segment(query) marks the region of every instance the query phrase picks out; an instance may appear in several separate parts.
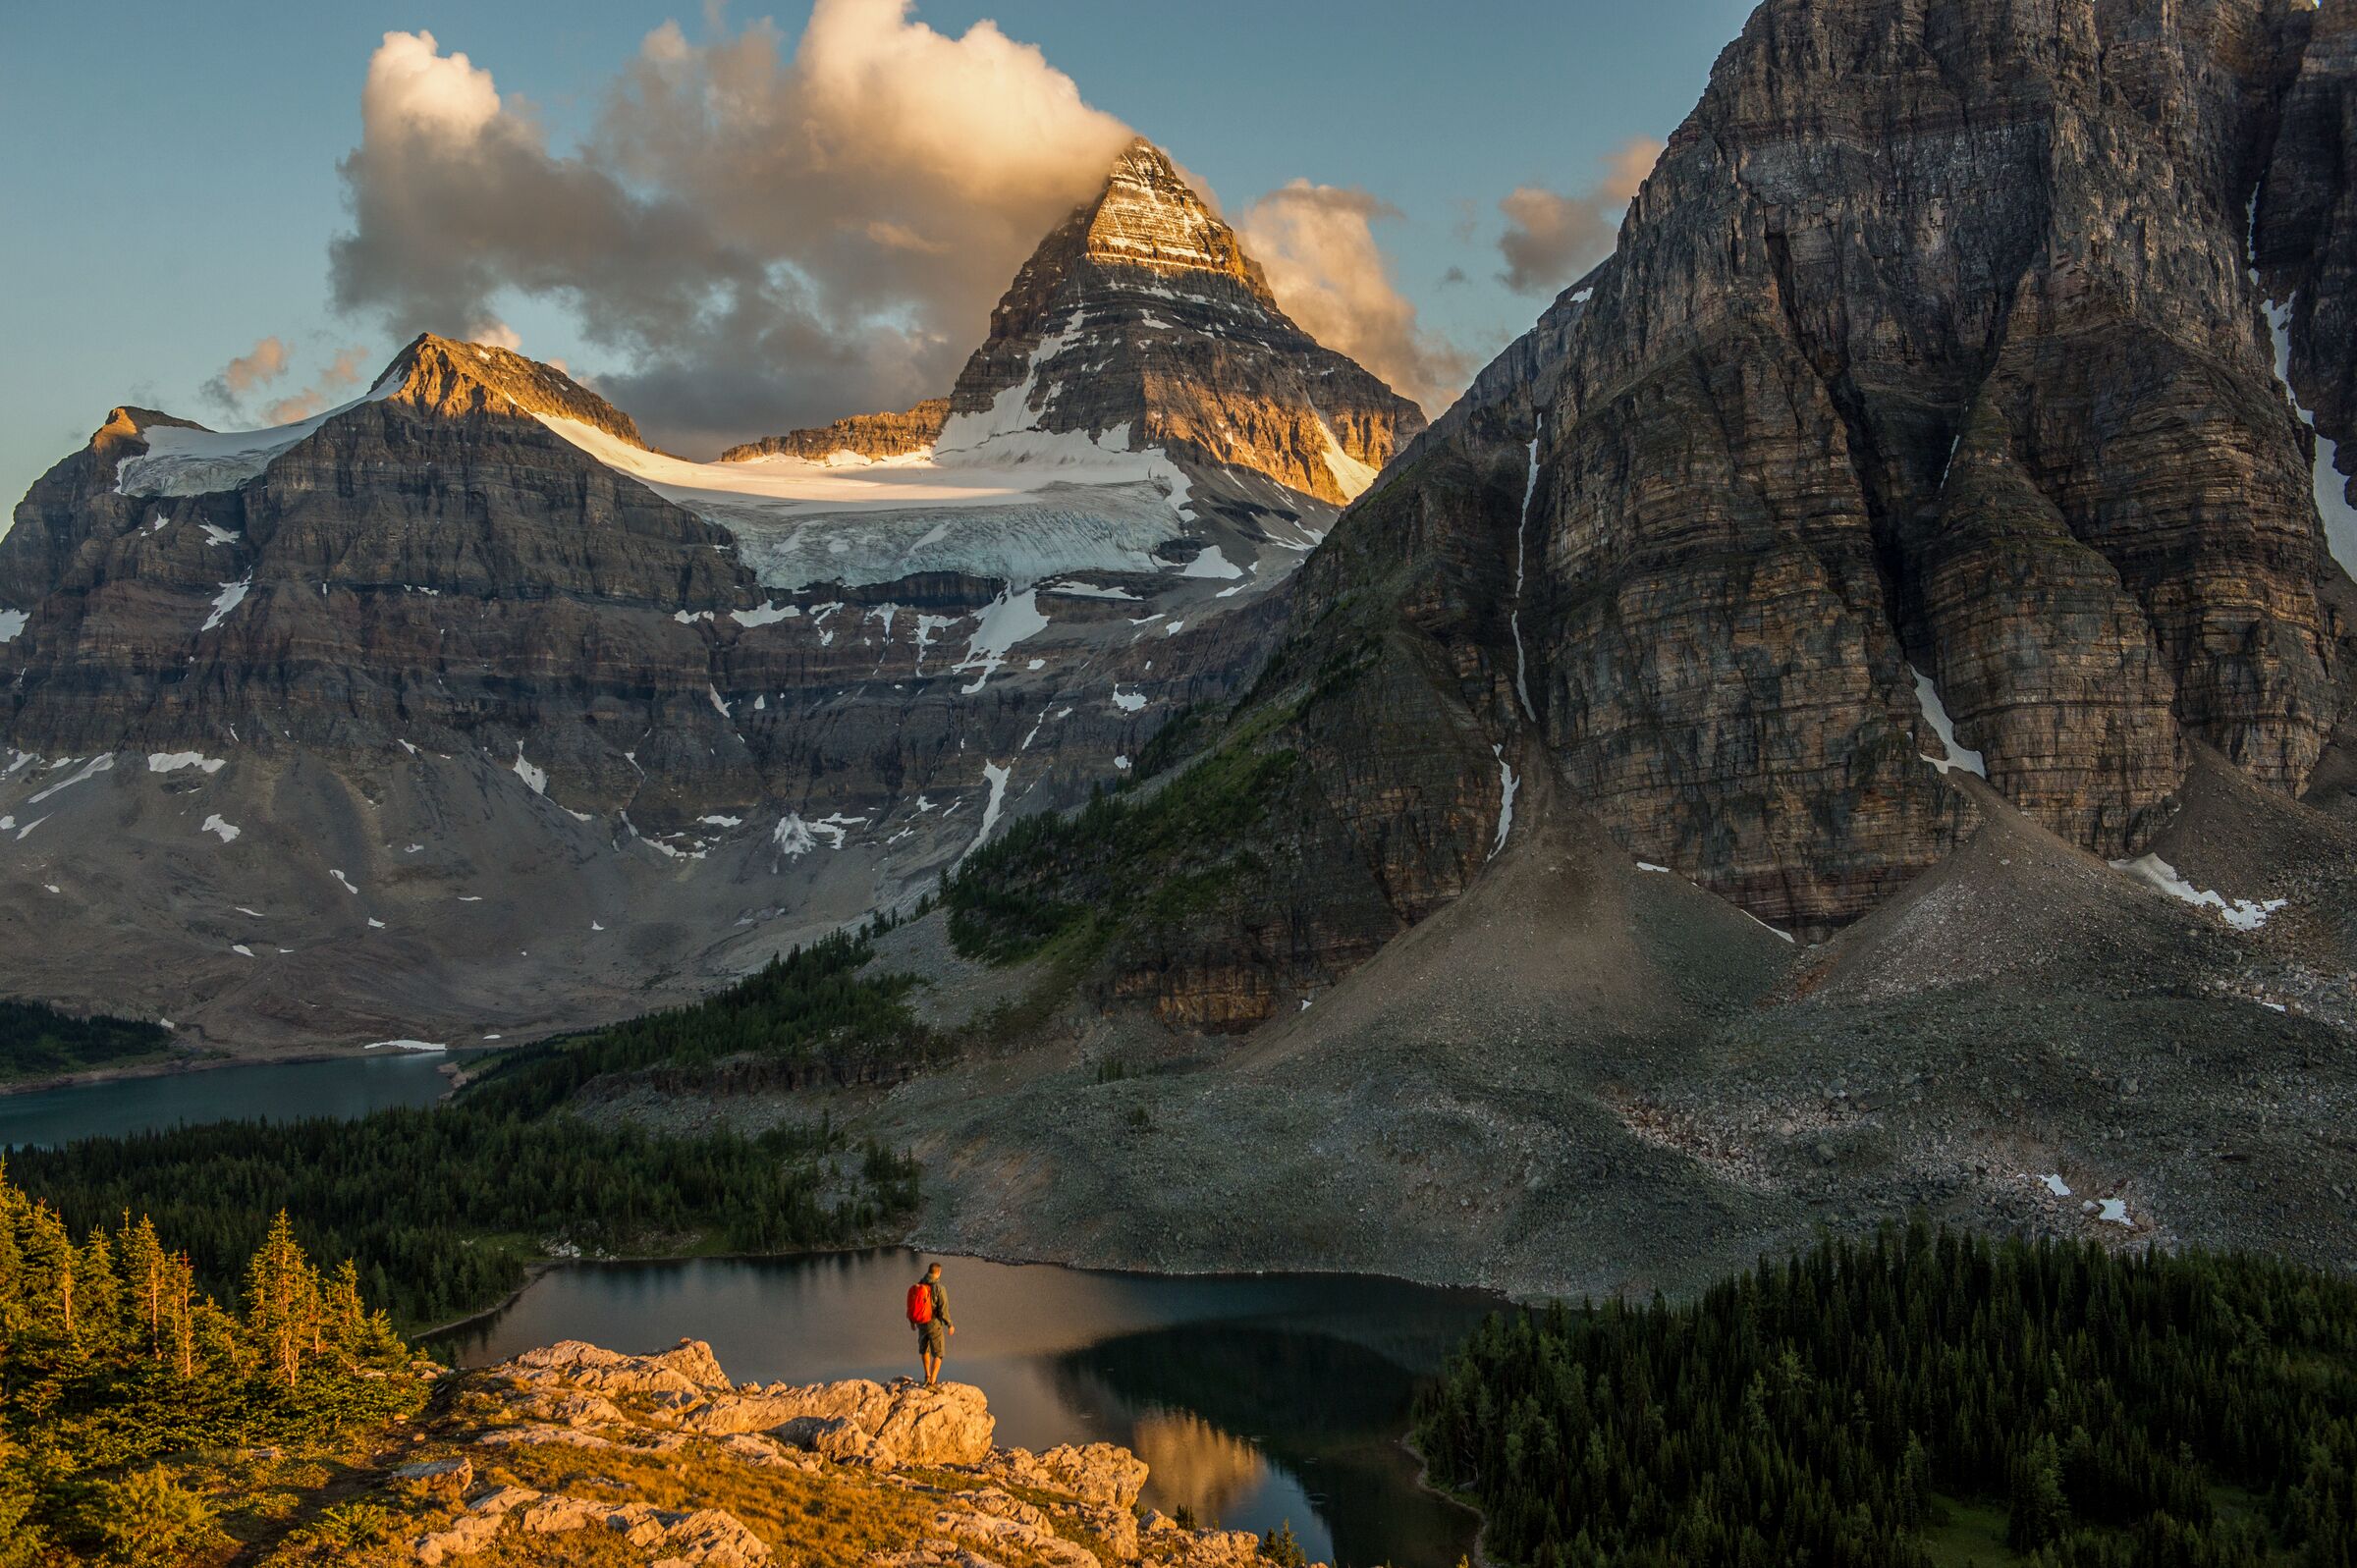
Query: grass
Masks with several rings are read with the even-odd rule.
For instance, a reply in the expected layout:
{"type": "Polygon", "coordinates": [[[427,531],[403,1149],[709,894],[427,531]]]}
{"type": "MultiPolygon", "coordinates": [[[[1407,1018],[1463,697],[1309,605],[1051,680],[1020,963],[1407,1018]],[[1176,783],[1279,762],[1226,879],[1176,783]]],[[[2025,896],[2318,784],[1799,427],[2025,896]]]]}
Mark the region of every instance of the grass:
{"type": "MultiPolygon", "coordinates": [[[[943,1493],[978,1489],[981,1481],[943,1472],[905,1473],[893,1484],[855,1468],[827,1465],[811,1470],[747,1464],[703,1441],[659,1453],[619,1446],[591,1450],[557,1444],[515,1444],[497,1448],[445,1440],[401,1453],[402,1463],[465,1456],[476,1467],[473,1492],[508,1485],[613,1505],[639,1503],[675,1513],[718,1508],[734,1516],[785,1560],[812,1568],[857,1568],[874,1553],[902,1551],[943,1533],[932,1523],[943,1493]]],[[[257,1561],[264,1568],[322,1568],[331,1563],[358,1568],[392,1568],[412,1561],[411,1541],[455,1518],[461,1510],[449,1496],[390,1492],[322,1510],[257,1561]]],[[[471,1568],[540,1568],[540,1564],[643,1568],[646,1554],[614,1532],[597,1528],[528,1537],[511,1525],[464,1561],[471,1568]]],[[[992,1552],[1008,1568],[1047,1568],[1040,1559],[1016,1549],[992,1552]]],[[[1107,1544],[1068,1534],[1067,1538],[1105,1558],[1107,1544]]]]}
{"type": "Polygon", "coordinates": [[[1936,1500],[1945,1518],[1941,1524],[1924,1532],[1923,1542],[1936,1568],[1981,1568],[1985,1565],[2009,1565],[2020,1560],[2006,1544],[2007,1514],[2002,1504],[1964,1501],[1940,1495],[1936,1500]]]}

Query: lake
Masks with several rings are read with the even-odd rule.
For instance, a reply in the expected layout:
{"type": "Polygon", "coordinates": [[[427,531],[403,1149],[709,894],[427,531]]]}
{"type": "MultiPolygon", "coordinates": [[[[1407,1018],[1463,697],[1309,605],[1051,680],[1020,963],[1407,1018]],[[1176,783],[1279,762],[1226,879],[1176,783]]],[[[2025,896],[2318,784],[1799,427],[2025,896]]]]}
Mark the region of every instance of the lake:
{"type": "MultiPolygon", "coordinates": [[[[1499,1298],[1347,1275],[1152,1276],[942,1258],[955,1335],[943,1376],[985,1390],[1002,1445],[1043,1449],[1061,1442],[1110,1441],[1131,1448],[1152,1467],[1145,1500],[1169,1513],[1188,1504],[1202,1524],[1264,1531],[1288,1521],[1309,1555],[1349,1568],[1452,1568],[1471,1549],[1476,1520],[1417,1486],[1415,1461],[1401,1446],[1416,1386],[1499,1298]]],[[[914,1337],[904,1319],[904,1290],[921,1272],[922,1255],[899,1248],[796,1259],[571,1265],[548,1271],[503,1312],[462,1327],[430,1348],[472,1368],[569,1337],[633,1353],[667,1349],[685,1335],[707,1340],[736,1380],[806,1382],[916,1374],[914,1337]]]]}
{"type": "Polygon", "coordinates": [[[122,1135],[176,1126],[240,1119],[283,1120],[308,1116],[354,1118],[387,1107],[433,1105],[448,1084],[437,1068],[456,1054],[387,1051],[319,1061],[235,1065],[194,1071],[113,1079],[39,1091],[0,1095],[0,1150],[26,1146],[51,1146],[89,1137],[122,1135]]]}

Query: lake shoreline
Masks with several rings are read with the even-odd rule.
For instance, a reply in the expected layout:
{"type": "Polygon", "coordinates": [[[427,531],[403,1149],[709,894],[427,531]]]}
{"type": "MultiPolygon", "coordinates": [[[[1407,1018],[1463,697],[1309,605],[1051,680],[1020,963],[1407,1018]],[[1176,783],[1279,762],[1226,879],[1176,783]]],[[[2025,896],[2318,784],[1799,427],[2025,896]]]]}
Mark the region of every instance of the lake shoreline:
{"type": "Polygon", "coordinates": [[[1000,1443],[1041,1451],[1060,1443],[1112,1442],[1152,1464],[1166,1513],[1182,1504],[1227,1527],[1260,1534],[1289,1523],[1313,1559],[1453,1568],[1475,1553],[1484,1520],[1460,1499],[1423,1484],[1409,1437],[1417,1392],[1497,1299],[1366,1275],[1240,1272],[1171,1275],[1007,1262],[881,1244],[755,1255],[534,1260],[524,1289],[411,1338],[423,1356],[460,1371],[475,1371],[575,1340],[629,1354],[663,1354],[688,1336],[707,1344],[735,1380],[799,1385],[913,1373],[914,1348],[903,1319],[903,1294],[928,1262],[941,1259],[960,1330],[944,1376],[986,1391],[1000,1443]]]}

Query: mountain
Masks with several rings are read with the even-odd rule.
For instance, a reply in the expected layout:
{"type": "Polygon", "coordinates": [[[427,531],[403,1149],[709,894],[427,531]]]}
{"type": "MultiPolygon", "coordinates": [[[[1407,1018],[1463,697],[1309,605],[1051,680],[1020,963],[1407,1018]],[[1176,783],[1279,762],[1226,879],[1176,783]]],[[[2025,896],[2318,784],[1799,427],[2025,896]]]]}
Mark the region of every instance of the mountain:
{"type": "Polygon", "coordinates": [[[2349,434],[2342,231],[2354,7],[2267,0],[1765,0],[1632,203],[1613,256],[1572,286],[1351,507],[1297,580],[1285,635],[1243,703],[1186,732],[1152,797],[977,852],[951,891],[964,950],[1044,964],[1085,939],[1081,1050],[1124,1070],[1190,1049],[1218,1067],[1156,1085],[1149,1137],[1045,1087],[899,1105],[892,1134],[953,1158],[926,1242],[1122,1266],[1378,1268],[1552,1292],[1643,1290],[1920,1204],[1970,1224],[2116,1239],[2267,1246],[2346,1268],[2357,1239],[2335,1186],[2357,1076],[2357,826],[2350,806],[2353,549],[2337,457],[2349,434]],[[989,1168],[1031,1172],[1024,1205],[993,1194],[989,1168]]]}
{"type": "MultiPolygon", "coordinates": [[[[15,672],[0,716],[14,765],[0,790],[10,855],[0,867],[0,928],[27,995],[174,1018],[184,1039],[238,1046],[508,1035],[642,1010],[647,995],[691,995],[787,946],[917,895],[940,872],[1014,816],[1075,804],[1122,778],[1168,717],[1238,693],[1267,651],[1291,572],[1331,525],[1342,487],[1311,435],[1331,429],[1344,464],[1381,460],[1421,415],[1267,307],[1257,271],[1182,184],[1139,186],[1167,160],[1130,148],[1080,230],[1112,236],[1143,200],[1181,211],[1237,281],[1222,342],[1134,320],[1134,273],[1196,289],[1187,257],[1114,264],[1077,250],[1053,293],[1066,321],[1105,319],[1096,350],[1151,408],[1092,425],[1069,397],[1004,401],[982,435],[951,399],[948,438],[920,441],[925,407],[727,462],[697,463],[651,448],[629,417],[556,369],[487,346],[421,336],[356,401],[292,426],[231,434],[126,407],[27,493],[0,549],[0,623],[15,672]],[[1190,440],[1173,411],[1309,444],[1298,490],[1240,460],[1257,448],[1190,440]]],[[[1047,387],[1067,373],[1051,344],[994,336],[976,362],[1034,354],[1047,387]]]]}
{"type": "Polygon", "coordinates": [[[1279,307],[1260,269],[1158,148],[1140,138],[1121,154],[1104,189],[1042,241],[993,313],[989,338],[969,358],[954,389],[940,447],[984,455],[1010,440],[1026,445],[1033,430],[1169,451],[1175,460],[1257,471],[1295,491],[1342,503],[1358,496],[1398,448],[1424,427],[1422,412],[1358,365],[1311,341],[1279,307]]]}
{"type": "Polygon", "coordinates": [[[1280,308],[1257,263],[1158,147],[1140,137],[1123,150],[1102,189],[1043,240],[993,312],[989,337],[969,357],[948,401],[930,400],[904,413],[863,415],[728,450],[725,462],[782,456],[823,460],[836,455],[879,459],[928,452],[942,460],[1019,464],[1094,449],[1164,452],[1179,466],[1259,473],[1294,492],[1341,504],[1360,495],[1393,455],[1426,426],[1421,410],[1354,362],[1318,345],[1280,308]]]}

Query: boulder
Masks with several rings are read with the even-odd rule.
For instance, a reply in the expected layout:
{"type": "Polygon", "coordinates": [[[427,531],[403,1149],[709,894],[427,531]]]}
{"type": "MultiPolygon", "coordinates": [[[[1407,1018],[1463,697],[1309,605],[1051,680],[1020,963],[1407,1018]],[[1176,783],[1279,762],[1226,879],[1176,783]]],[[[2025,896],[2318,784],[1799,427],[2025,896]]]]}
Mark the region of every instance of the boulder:
{"type": "Polygon", "coordinates": [[[906,1382],[886,1390],[871,1382],[852,1382],[790,1390],[773,1389],[758,1402],[766,1411],[796,1403],[804,1405],[771,1430],[781,1441],[841,1462],[855,1462],[890,1468],[904,1465],[975,1465],[990,1457],[995,1421],[979,1388],[949,1382],[930,1388],[906,1382]]]}

